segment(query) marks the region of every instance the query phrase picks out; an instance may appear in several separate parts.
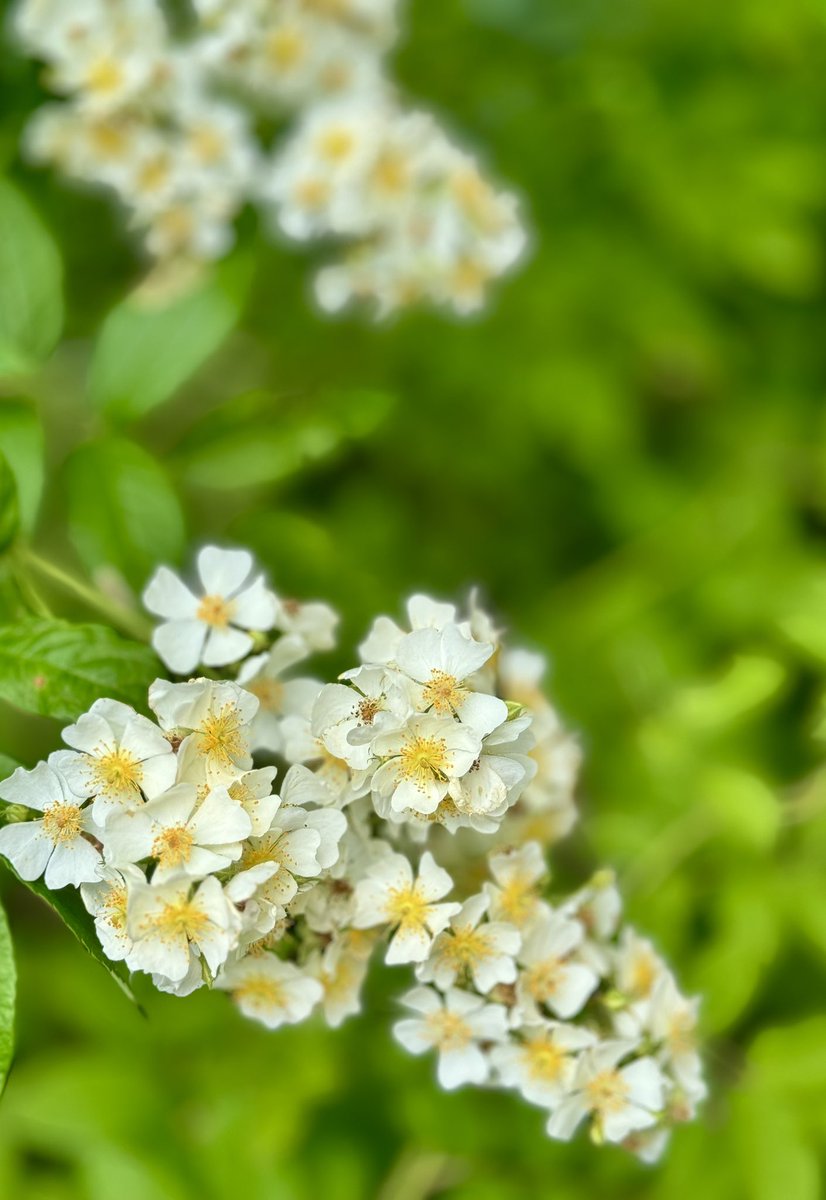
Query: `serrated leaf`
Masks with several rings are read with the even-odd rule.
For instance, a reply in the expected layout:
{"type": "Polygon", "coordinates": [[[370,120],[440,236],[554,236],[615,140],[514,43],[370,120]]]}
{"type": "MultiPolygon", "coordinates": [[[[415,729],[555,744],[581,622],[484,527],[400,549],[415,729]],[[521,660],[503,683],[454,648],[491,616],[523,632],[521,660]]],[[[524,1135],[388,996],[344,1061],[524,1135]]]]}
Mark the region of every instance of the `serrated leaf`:
{"type": "Polygon", "coordinates": [[[8,181],[0,181],[0,351],[0,372],[17,375],[43,360],[55,345],[60,333],[63,315],[61,262],[54,242],[38,217],[23,196],[8,181]]]}
{"type": "Polygon", "coordinates": [[[110,438],[80,446],[66,464],[70,537],[90,572],[102,566],[115,566],[134,586],[141,586],[157,561],[176,561],[182,553],[185,539],[184,518],[178,498],[162,466],[137,444],[121,438],[110,438]]]}
{"type": "Polygon", "coordinates": [[[2,1093],[13,1057],[16,986],[16,974],[12,941],[4,909],[0,903],[0,1093],[2,1093]]]}
{"type": "Polygon", "coordinates": [[[140,709],[145,708],[147,687],[157,672],[157,659],[148,647],[122,638],[106,627],[94,625],[74,625],[63,621],[38,618],[0,627],[0,698],[25,711],[64,720],[74,720],[101,696],[119,699],[140,709]]]}
{"type": "Polygon", "coordinates": [[[386,393],[362,389],[345,392],[331,392],[282,404],[272,396],[253,395],[235,400],[207,416],[193,432],[176,456],[188,481],[221,491],[274,483],[292,476],[307,465],[330,457],[348,443],[369,437],[387,416],[394,400],[386,393]]]}
{"type": "Polygon", "coordinates": [[[14,474],[4,453],[0,449],[0,554],[7,550],[14,541],[19,530],[20,520],[17,486],[14,474]]]}
{"type": "Polygon", "coordinates": [[[0,450],[6,457],[16,480],[20,514],[21,529],[25,532],[30,532],[34,526],[43,486],[44,468],[43,462],[44,450],[43,432],[37,413],[26,401],[6,400],[0,406],[0,450]]]}
{"type": "Polygon", "coordinates": [[[240,304],[233,288],[221,285],[225,276],[217,275],[215,279],[164,307],[152,306],[135,298],[128,298],[109,313],[104,323],[93,353],[88,384],[89,398],[93,405],[121,419],[136,419],[167,400],[199,369],[220,346],[239,318],[240,304]]]}
{"type": "Polygon", "coordinates": [[[55,891],[50,890],[42,880],[23,881],[7,860],[2,859],[3,864],[21,885],[45,902],[69,929],[92,957],[103,967],[129,999],[135,1002],[135,997],[129,984],[127,969],[123,963],[114,963],[106,957],[98,940],[91,915],[86,910],[78,890],[68,887],[55,891]]]}

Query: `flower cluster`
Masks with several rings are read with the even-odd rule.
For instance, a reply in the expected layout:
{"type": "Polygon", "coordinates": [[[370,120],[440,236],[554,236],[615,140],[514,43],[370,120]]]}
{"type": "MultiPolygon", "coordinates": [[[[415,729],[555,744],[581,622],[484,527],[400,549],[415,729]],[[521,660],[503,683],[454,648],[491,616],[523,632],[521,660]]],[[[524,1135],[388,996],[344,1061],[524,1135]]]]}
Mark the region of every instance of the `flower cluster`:
{"type": "Polygon", "coordinates": [[[222,257],[232,244],[234,219],[247,200],[261,202],[283,234],[298,241],[321,236],[345,239],[353,249],[317,277],[317,295],[324,309],[337,310],[353,299],[372,300],[381,314],[420,300],[448,304],[462,314],[482,304],[488,283],[515,263],[525,244],[514,197],[495,191],[471,156],[453,144],[433,116],[405,110],[384,73],[383,58],[397,33],[396,0],[197,0],[187,38],[175,38],[157,0],[23,0],[17,14],[16,29],[27,51],[48,63],[47,83],[65,101],[45,106],[34,117],[26,134],[30,154],[83,181],[110,187],[121,200],[151,259],[167,266],[222,257]],[[261,113],[295,119],[295,129],[272,154],[254,131],[261,113]]]}
{"type": "Polygon", "coordinates": [[[620,1143],[647,1161],[658,1157],[674,1124],[690,1118],[705,1092],[695,1038],[697,1002],[685,999],[653,946],[621,921],[621,901],[610,872],[599,872],[581,891],[550,904],[544,894],[547,848],[571,827],[579,749],[540,690],[541,659],[506,647],[492,620],[473,600],[467,615],[422,595],[410,598],[405,627],[379,616],[360,648],[360,664],[330,684],[292,673],[302,660],[333,645],[336,616],[326,605],[285,600],[270,589],[246,550],[202,549],[193,588],[162,566],[145,589],[145,605],[161,619],[152,643],[178,681],[158,679],[149,687],[147,716],[113,700],[100,699],[63,732],[64,750],[0,783],[0,797],[15,807],[0,832],[0,849],[23,879],[79,888],[106,956],[181,997],[204,985],[228,992],[242,1013],[274,1029],[320,1011],[332,1027],[360,1009],[360,991],[373,953],[381,947],[385,963],[412,966],[418,984],[402,1000],[411,1014],[395,1024],[396,1038],[412,1053],[437,1050],[439,1082],[448,1089],[467,1084],[513,1088],[546,1112],[548,1135],[565,1140],[587,1119],[593,1140],[620,1143]],[[202,666],[212,677],[189,677],[202,666]]]}

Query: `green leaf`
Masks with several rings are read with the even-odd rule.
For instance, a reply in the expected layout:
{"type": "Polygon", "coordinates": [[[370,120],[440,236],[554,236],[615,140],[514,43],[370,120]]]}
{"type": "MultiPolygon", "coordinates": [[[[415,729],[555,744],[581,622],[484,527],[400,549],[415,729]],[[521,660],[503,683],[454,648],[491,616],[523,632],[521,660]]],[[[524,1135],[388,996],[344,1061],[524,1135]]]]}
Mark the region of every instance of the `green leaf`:
{"type": "Polygon", "coordinates": [[[6,181],[0,181],[0,339],[0,373],[17,374],[32,368],[45,358],[57,342],[63,320],[61,264],[55,244],[38,217],[20,193],[6,181]]]}
{"type": "Polygon", "coordinates": [[[307,465],[332,456],[348,443],[369,437],[388,415],[394,399],[386,393],[363,389],[343,392],[329,392],[280,404],[273,396],[257,394],[234,400],[204,419],[180,449],[177,456],[187,481],[215,489],[228,490],[274,483],[294,475],[307,465]]]}
{"type": "Polygon", "coordinates": [[[55,892],[50,890],[42,880],[28,881],[22,880],[12,866],[4,859],[3,864],[20,883],[49,906],[69,929],[88,952],[110,975],[129,999],[135,1002],[135,998],[128,981],[128,973],[124,963],[114,963],[105,956],[95,931],[93,919],[86,909],[77,888],[67,887],[55,892]]]}
{"type": "Polygon", "coordinates": [[[75,625],[59,620],[32,619],[0,627],[0,698],[25,711],[64,720],[74,720],[97,699],[104,696],[124,701],[142,710],[146,703],[146,691],[157,670],[157,659],[148,647],[122,638],[106,627],[94,625],[75,625]]]}
{"type": "Polygon", "coordinates": [[[91,403],[120,419],[128,420],[138,418],[171,397],[216,351],[237,322],[240,310],[240,299],[235,288],[228,286],[226,270],[207,284],[164,307],[150,306],[148,302],[130,297],[110,312],[103,325],[91,362],[88,389],[91,403]]]}
{"type": "Polygon", "coordinates": [[[20,764],[9,756],[0,752],[0,781],[9,777],[20,764]]]}
{"type": "Polygon", "coordinates": [[[2,1093],[13,1056],[16,983],[16,974],[11,936],[3,907],[0,904],[0,1093],[2,1093]]]}
{"type": "Polygon", "coordinates": [[[0,450],[6,457],[16,480],[20,512],[20,523],[24,532],[30,532],[34,526],[43,486],[44,472],[43,459],[44,455],[43,432],[37,413],[32,406],[24,401],[6,400],[0,407],[0,450]]]}
{"type": "Polygon", "coordinates": [[[19,529],[20,519],[17,486],[15,477],[4,453],[0,449],[0,554],[6,551],[16,538],[19,529]]]}
{"type": "Polygon", "coordinates": [[[66,466],[69,507],[69,535],[90,572],[104,566],[115,566],[135,586],[141,586],[154,564],[161,560],[177,560],[182,552],[185,540],[184,519],[177,496],[160,464],[135,443],[119,438],[110,438],[82,446],[71,456],[66,466]]]}

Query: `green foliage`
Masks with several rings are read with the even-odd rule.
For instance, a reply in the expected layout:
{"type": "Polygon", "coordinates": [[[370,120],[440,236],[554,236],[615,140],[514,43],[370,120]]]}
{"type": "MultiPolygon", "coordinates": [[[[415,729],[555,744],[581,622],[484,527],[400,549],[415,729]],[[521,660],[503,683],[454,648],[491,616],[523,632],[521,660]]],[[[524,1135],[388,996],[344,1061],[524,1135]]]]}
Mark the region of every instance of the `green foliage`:
{"type": "Polygon", "coordinates": [[[36,412],[32,406],[24,401],[4,400],[0,404],[0,451],[8,463],[14,476],[19,504],[20,524],[24,531],[30,532],[34,527],[43,486],[44,471],[43,454],[43,431],[36,412]]]}
{"type": "Polygon", "coordinates": [[[121,438],[110,437],[80,446],[66,462],[66,485],[68,500],[68,520],[71,539],[85,565],[91,572],[102,566],[116,566],[130,582],[139,588],[158,561],[179,561],[185,542],[184,520],[179,500],[162,466],[137,444],[121,438]]]}
{"type": "MultiPolygon", "coordinates": [[[[129,999],[134,1001],[134,996],[128,982],[128,975],[123,963],[113,963],[104,955],[95,931],[93,920],[83,905],[79,890],[69,887],[56,891],[48,889],[42,880],[25,881],[20,878],[8,862],[4,858],[3,865],[18,882],[46,904],[59,918],[96,962],[101,965],[129,999]]],[[[0,928],[0,961],[2,961],[2,932],[0,928]]],[[[2,1057],[0,1053],[0,1079],[2,1079],[2,1057]]],[[[2,997],[0,993],[0,1019],[2,1015],[2,997]]],[[[0,807],[0,824],[3,824],[3,812],[0,807]]]]}
{"type": "Polygon", "coordinates": [[[0,554],[4,553],[11,545],[15,539],[18,532],[20,521],[20,515],[16,480],[5,454],[0,450],[0,554]]]}
{"type": "Polygon", "coordinates": [[[28,371],[48,355],[58,338],[63,321],[60,260],[52,239],[24,197],[8,181],[0,180],[0,350],[0,375],[12,375],[28,371]]]}
{"type": "Polygon", "coordinates": [[[128,420],[140,417],[169,398],[215,353],[238,320],[240,301],[235,276],[228,281],[236,287],[224,286],[216,279],[168,304],[128,298],[110,312],[104,322],[91,360],[88,386],[91,405],[105,410],[116,418],[128,420]]]}
{"type": "Polygon", "coordinates": [[[2,1094],[12,1060],[14,1048],[15,1007],[16,989],[16,973],[12,942],[5,911],[0,903],[0,1094],[2,1094]]]}
{"type": "Polygon", "coordinates": [[[75,719],[99,697],[107,696],[144,709],[147,688],[156,673],[157,662],[152,652],[140,644],[122,639],[106,627],[95,625],[72,625],[65,621],[33,618],[14,625],[0,626],[0,698],[27,712],[69,721],[75,719]]]}

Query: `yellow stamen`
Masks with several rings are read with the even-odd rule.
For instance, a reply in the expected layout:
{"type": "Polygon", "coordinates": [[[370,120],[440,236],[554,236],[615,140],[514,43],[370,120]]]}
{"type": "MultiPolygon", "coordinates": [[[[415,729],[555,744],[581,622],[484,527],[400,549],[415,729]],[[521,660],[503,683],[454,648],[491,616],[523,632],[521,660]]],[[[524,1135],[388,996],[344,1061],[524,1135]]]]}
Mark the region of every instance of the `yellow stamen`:
{"type": "Polygon", "coordinates": [[[73,841],[80,836],[82,819],[80,807],[70,803],[57,803],[44,811],[42,820],[44,832],[54,845],[63,844],[73,841]]]}
{"type": "Polygon", "coordinates": [[[218,630],[225,630],[228,626],[233,614],[235,607],[234,603],[218,595],[207,595],[202,598],[196,613],[197,619],[218,630]]]}
{"type": "Polygon", "coordinates": [[[183,865],[189,861],[194,843],[194,836],[186,826],[182,824],[164,829],[153,842],[152,854],[161,868],[171,868],[183,865]]]}

